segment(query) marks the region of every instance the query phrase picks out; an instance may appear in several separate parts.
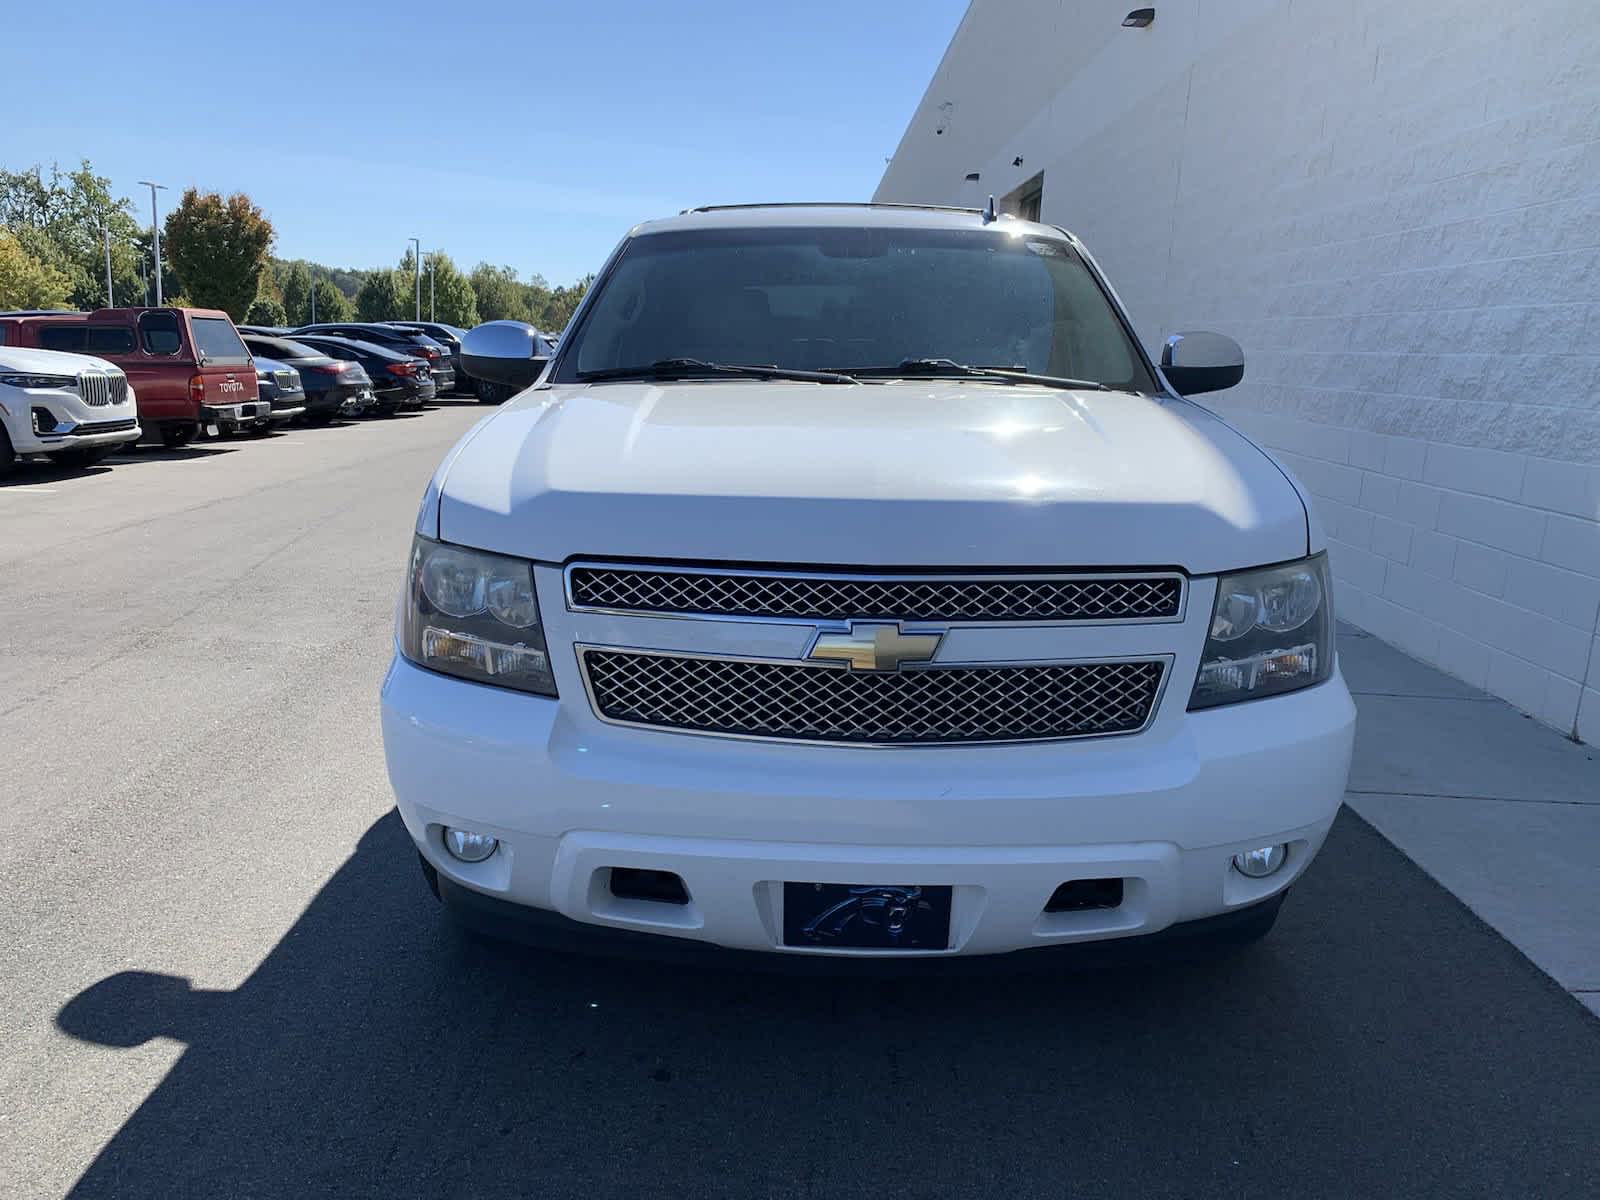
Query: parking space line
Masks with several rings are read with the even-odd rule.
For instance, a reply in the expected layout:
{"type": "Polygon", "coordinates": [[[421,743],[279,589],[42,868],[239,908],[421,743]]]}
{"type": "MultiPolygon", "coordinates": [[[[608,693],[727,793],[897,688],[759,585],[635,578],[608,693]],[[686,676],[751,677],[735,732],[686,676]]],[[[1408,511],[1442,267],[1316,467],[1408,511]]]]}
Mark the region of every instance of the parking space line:
{"type": "Polygon", "coordinates": [[[31,486],[15,486],[7,488],[0,489],[0,495],[16,493],[55,495],[58,489],[31,486]]]}

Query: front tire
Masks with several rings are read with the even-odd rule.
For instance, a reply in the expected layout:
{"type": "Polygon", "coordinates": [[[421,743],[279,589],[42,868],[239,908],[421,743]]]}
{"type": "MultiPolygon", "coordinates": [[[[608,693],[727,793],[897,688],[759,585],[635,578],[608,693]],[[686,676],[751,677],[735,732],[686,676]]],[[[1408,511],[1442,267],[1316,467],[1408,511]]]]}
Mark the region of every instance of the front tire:
{"type": "Polygon", "coordinates": [[[0,425],[0,479],[4,479],[12,473],[16,460],[16,455],[8,434],[3,425],[0,425]]]}

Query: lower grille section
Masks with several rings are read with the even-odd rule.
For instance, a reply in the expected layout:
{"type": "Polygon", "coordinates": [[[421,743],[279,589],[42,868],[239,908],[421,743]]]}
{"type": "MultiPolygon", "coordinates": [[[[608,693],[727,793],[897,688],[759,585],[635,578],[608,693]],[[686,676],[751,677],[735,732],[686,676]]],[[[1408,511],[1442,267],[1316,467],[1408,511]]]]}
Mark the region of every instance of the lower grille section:
{"type": "Polygon", "coordinates": [[[80,423],[71,430],[74,434],[95,434],[124,431],[136,428],[137,420],[132,418],[124,419],[80,423]]]}
{"type": "Polygon", "coordinates": [[[1136,732],[1149,722],[1166,668],[1166,659],[1062,664],[923,668],[881,673],[787,663],[579,647],[584,676],[597,714],[613,722],[678,730],[768,739],[881,744],[937,744],[1045,740],[1136,732]]]}

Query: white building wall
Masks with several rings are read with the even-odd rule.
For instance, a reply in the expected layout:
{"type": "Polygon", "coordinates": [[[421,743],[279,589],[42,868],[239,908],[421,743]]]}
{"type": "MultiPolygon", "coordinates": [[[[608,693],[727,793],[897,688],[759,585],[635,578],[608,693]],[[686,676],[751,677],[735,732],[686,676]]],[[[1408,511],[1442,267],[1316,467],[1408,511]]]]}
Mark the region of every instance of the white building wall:
{"type": "Polygon", "coordinates": [[[877,200],[970,204],[1044,173],[1043,218],[1080,233],[1114,281],[1149,347],[1174,328],[1212,328],[1235,335],[1247,350],[1245,384],[1206,400],[1274,450],[1314,494],[1330,534],[1341,616],[1586,741],[1600,744],[1600,0],[1156,0],[1157,22],[1146,31],[1118,27],[1132,0],[975,0],[879,186],[877,200]]]}

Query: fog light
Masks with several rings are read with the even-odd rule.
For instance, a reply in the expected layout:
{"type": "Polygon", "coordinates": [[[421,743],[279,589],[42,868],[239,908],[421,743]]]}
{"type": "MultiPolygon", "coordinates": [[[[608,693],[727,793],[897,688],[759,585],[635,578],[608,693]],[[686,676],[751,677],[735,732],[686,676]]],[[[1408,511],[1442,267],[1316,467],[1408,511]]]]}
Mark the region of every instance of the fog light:
{"type": "Polygon", "coordinates": [[[1233,866],[1242,874],[1251,878],[1263,878],[1269,876],[1278,870],[1285,861],[1287,853],[1287,845],[1280,844],[1248,850],[1237,854],[1233,857],[1233,866]]]}
{"type": "Polygon", "coordinates": [[[498,840],[493,836],[466,830],[446,827],[443,833],[443,838],[446,849],[453,857],[461,861],[471,863],[481,862],[491,856],[498,848],[498,840]]]}

